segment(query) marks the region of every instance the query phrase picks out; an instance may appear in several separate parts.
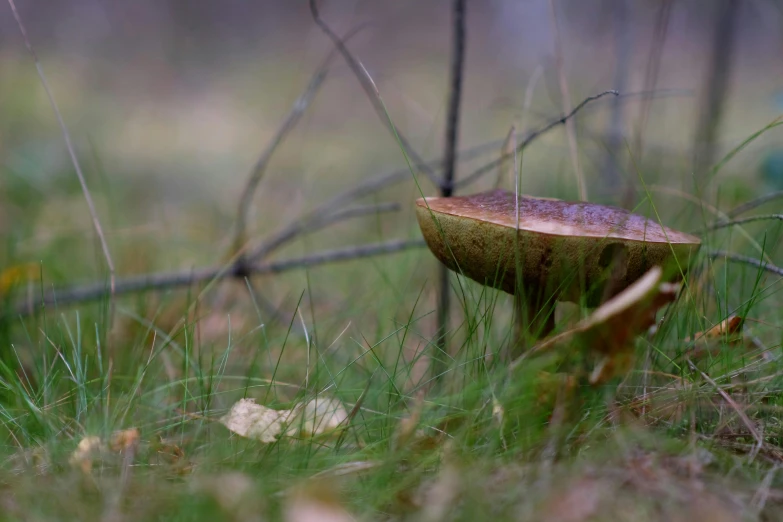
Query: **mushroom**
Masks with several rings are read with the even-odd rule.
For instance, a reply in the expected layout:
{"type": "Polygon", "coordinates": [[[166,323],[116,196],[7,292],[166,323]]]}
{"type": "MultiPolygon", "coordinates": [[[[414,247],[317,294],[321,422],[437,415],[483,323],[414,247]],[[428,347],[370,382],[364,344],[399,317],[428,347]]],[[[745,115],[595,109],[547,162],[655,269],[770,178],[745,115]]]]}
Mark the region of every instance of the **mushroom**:
{"type": "Polygon", "coordinates": [[[644,275],[652,266],[660,266],[669,279],[680,276],[700,246],[700,238],[662,226],[654,221],[620,208],[584,202],[573,202],[520,195],[517,210],[515,193],[499,189],[468,196],[419,198],[416,202],[417,218],[426,243],[434,255],[450,269],[478,282],[515,295],[519,311],[525,302],[527,317],[522,316],[523,327],[535,338],[542,337],[554,330],[554,308],[557,301],[579,302],[582,298],[592,308],[620,292],[644,275]]]}

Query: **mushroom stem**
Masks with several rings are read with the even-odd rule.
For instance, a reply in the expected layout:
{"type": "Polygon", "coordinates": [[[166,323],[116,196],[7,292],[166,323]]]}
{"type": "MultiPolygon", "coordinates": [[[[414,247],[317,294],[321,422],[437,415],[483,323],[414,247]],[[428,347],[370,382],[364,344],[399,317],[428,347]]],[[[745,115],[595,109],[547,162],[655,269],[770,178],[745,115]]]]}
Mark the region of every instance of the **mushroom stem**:
{"type": "Polygon", "coordinates": [[[555,329],[555,314],[556,300],[547,297],[540,292],[527,293],[519,291],[514,296],[515,330],[513,344],[510,351],[511,361],[520,356],[531,347],[530,341],[534,342],[549,335],[555,329]]]}

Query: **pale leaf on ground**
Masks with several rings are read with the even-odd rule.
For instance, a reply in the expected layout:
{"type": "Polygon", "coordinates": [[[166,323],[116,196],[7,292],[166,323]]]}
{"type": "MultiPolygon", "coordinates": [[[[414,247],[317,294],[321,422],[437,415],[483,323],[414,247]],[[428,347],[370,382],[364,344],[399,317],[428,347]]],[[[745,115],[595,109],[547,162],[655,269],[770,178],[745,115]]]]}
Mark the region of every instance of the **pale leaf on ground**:
{"type": "Polygon", "coordinates": [[[273,443],[281,433],[284,420],[291,412],[290,410],[275,410],[262,405],[256,404],[254,399],[241,399],[234,404],[227,414],[220,418],[220,422],[231,431],[246,438],[256,439],[265,443],[273,443]]]}

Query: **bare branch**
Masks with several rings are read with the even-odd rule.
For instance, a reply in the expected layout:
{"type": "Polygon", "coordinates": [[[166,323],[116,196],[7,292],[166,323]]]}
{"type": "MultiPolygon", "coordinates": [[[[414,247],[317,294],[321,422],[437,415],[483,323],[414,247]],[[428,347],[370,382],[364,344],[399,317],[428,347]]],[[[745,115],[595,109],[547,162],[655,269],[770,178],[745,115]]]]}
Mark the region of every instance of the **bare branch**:
{"type": "MultiPolygon", "coordinates": [[[[337,53],[333,50],[326,58],[321,66],[312,77],[304,91],[294,103],[289,113],[273,138],[259,158],[249,176],[240,198],[235,227],[235,238],[232,245],[233,253],[240,252],[244,246],[248,216],[255,192],[266,171],[268,164],[276,150],[299,121],[316,96],[327,75],[329,65],[337,53]]],[[[359,26],[344,37],[346,41],[359,32],[363,27],[359,26]]]]}
{"type": "Polygon", "coordinates": [[[15,5],[14,0],[8,0],[9,4],[26,46],[32,57],[40,80],[59,125],[68,152],[87,204],[94,228],[99,239],[109,272],[110,278],[110,288],[112,295],[115,288],[115,269],[105,236],[98,217],[96,209],[71,140],[69,132],[54,97],[40,62],[27,34],[25,27],[15,5]]]}
{"type": "MultiPolygon", "coordinates": [[[[247,275],[258,275],[279,273],[296,269],[399,252],[424,246],[424,240],[396,240],[388,242],[348,247],[340,249],[329,250],[303,257],[245,267],[250,274],[238,273],[239,265],[235,263],[225,266],[186,271],[142,275],[116,280],[115,295],[190,286],[199,283],[230,278],[243,278],[247,275]]],[[[50,290],[30,302],[20,302],[13,309],[13,313],[18,316],[27,316],[36,312],[43,306],[60,306],[102,299],[108,294],[105,284],[97,283],[83,286],[62,288],[50,290]]]]}
{"type": "Polygon", "coordinates": [[[351,70],[358,80],[374,109],[386,128],[395,136],[408,156],[413,159],[413,163],[425,173],[432,183],[439,187],[442,183],[435,173],[413,148],[405,137],[387,116],[386,111],[378,96],[374,82],[361,62],[355,58],[344,43],[323,20],[320,16],[316,0],[309,0],[310,10],[314,21],[333,43],[345,60],[351,70]]]}
{"type": "Polygon", "coordinates": [[[773,192],[742,204],[727,212],[727,216],[732,218],[754,209],[770,201],[783,198],[783,191],[776,191],[778,192],[773,192]]]}
{"type": "Polygon", "coordinates": [[[706,252],[709,257],[717,260],[722,259],[728,261],[736,262],[749,265],[763,270],[779,276],[783,277],[783,268],[778,267],[770,263],[764,262],[754,258],[719,250],[710,250],[706,252]]]}
{"type": "Polygon", "coordinates": [[[315,97],[327,74],[327,60],[311,79],[305,90],[294,103],[288,115],[279,129],[259,158],[249,176],[241,195],[238,207],[235,230],[235,238],[233,244],[233,251],[238,252],[246,241],[246,231],[248,215],[256,190],[266,170],[267,166],[275,151],[298,122],[315,97]]]}
{"type": "Polygon", "coordinates": [[[767,214],[763,215],[753,216],[747,218],[743,218],[734,220],[722,221],[716,223],[702,230],[702,233],[729,227],[757,221],[770,220],[774,220],[783,221],[783,214],[767,214]]]}
{"type": "MultiPolygon", "coordinates": [[[[441,197],[450,197],[454,191],[454,185],[462,90],[463,81],[466,32],[466,13],[465,0],[453,0],[451,12],[453,25],[452,30],[452,44],[449,93],[444,150],[444,174],[440,189],[441,197]]],[[[449,353],[446,341],[450,312],[450,296],[449,271],[446,266],[439,264],[439,275],[437,317],[437,346],[442,353],[449,353]]],[[[433,357],[432,362],[432,374],[439,377],[445,372],[440,357],[433,357]]]]}
{"type": "MultiPolygon", "coordinates": [[[[593,96],[588,97],[584,100],[568,113],[536,130],[528,134],[522,141],[516,149],[516,153],[522,152],[529,144],[542,135],[556,127],[565,123],[590,103],[610,94],[616,96],[620,94],[614,90],[608,90],[593,96]]],[[[495,169],[502,162],[508,157],[505,155],[488,163],[455,183],[455,188],[460,189],[473,183],[487,173],[495,169]]]]}

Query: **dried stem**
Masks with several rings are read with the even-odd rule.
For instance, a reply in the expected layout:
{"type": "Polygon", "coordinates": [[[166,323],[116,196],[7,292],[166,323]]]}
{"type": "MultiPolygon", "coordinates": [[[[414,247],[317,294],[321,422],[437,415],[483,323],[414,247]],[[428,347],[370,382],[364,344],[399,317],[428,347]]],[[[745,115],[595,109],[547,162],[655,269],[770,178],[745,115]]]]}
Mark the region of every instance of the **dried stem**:
{"type": "MultiPolygon", "coordinates": [[[[449,197],[453,194],[456,162],[457,158],[457,147],[464,68],[465,42],[466,38],[465,0],[452,0],[452,44],[448,107],[446,126],[446,134],[444,148],[444,173],[440,192],[442,197],[449,197]]],[[[437,317],[437,347],[443,353],[447,353],[448,348],[446,341],[450,312],[450,301],[449,270],[445,265],[439,264],[439,275],[437,317]]],[[[442,357],[433,357],[432,361],[433,367],[433,375],[442,375],[445,369],[442,365],[442,357]]]]}
{"type": "Polygon", "coordinates": [[[268,145],[259,158],[250,174],[241,194],[237,212],[232,254],[241,250],[246,240],[246,231],[249,211],[257,188],[266,171],[268,164],[277,148],[296,125],[313,100],[326,77],[328,59],[311,79],[305,90],[294,103],[288,115],[268,145]]]}
{"type": "Polygon", "coordinates": [[[728,217],[732,218],[754,209],[776,199],[783,199],[783,191],[776,191],[778,192],[773,192],[742,204],[727,212],[728,217]]]}
{"type": "MultiPolygon", "coordinates": [[[[399,252],[424,246],[424,240],[396,240],[388,242],[355,246],[320,252],[312,255],[269,263],[246,266],[248,274],[240,273],[236,262],[225,266],[178,272],[150,274],[118,279],[115,286],[115,295],[190,286],[199,283],[230,278],[243,278],[250,275],[270,274],[330,263],[399,252]]],[[[105,285],[99,283],[90,285],[50,290],[31,302],[18,303],[13,309],[16,316],[24,316],[33,314],[43,305],[54,305],[59,306],[102,299],[106,294],[105,285]]]]}
{"type": "Polygon", "coordinates": [[[37,55],[29,39],[24,25],[13,0],[8,0],[9,4],[26,46],[34,61],[38,76],[60,127],[70,158],[78,179],[87,204],[94,228],[99,239],[105,260],[109,270],[111,295],[113,296],[116,285],[115,276],[115,269],[105,236],[92,198],[70,137],[69,132],[56,102],[37,55]]]}
{"type": "MultiPolygon", "coordinates": [[[[568,113],[536,130],[528,134],[521,142],[516,149],[515,153],[520,153],[531,143],[539,137],[556,127],[564,124],[572,118],[588,104],[610,94],[616,96],[620,94],[614,90],[608,90],[593,96],[588,97],[584,100],[568,113]]],[[[502,162],[508,158],[504,155],[497,159],[490,162],[479,168],[464,178],[458,180],[455,184],[455,189],[460,189],[473,183],[489,172],[494,170],[502,162]]]]}
{"type": "Polygon", "coordinates": [[[706,252],[709,257],[717,260],[722,259],[728,261],[736,262],[749,265],[763,270],[779,276],[783,277],[783,268],[780,268],[770,263],[764,262],[757,259],[720,250],[711,250],[706,252]]]}
{"type": "MultiPolygon", "coordinates": [[[[235,235],[232,247],[232,255],[243,250],[246,239],[246,233],[248,216],[255,192],[266,171],[268,165],[274,153],[287,136],[295,127],[316,96],[327,75],[329,65],[337,53],[333,50],[326,58],[321,66],[312,77],[304,91],[294,103],[289,113],[271,141],[261,155],[254,166],[242,191],[238,207],[235,228],[235,235]]],[[[361,26],[348,33],[342,41],[346,41],[359,32],[361,26]]]]}
{"type": "Polygon", "coordinates": [[[427,165],[413,148],[405,137],[389,118],[377,92],[374,82],[361,62],[355,58],[344,43],[320,16],[316,0],[310,0],[309,4],[312,17],[316,24],[332,42],[343,57],[351,70],[356,77],[378,116],[389,131],[401,145],[408,157],[412,158],[414,164],[421,168],[431,182],[440,187],[442,183],[433,170],[427,165]]]}
{"type": "Polygon", "coordinates": [[[719,222],[712,225],[702,230],[702,233],[729,227],[736,225],[740,225],[756,221],[771,220],[776,220],[783,221],[783,214],[764,214],[766,215],[751,216],[751,217],[719,222]]]}
{"type": "MultiPolygon", "coordinates": [[[[570,95],[564,69],[563,53],[556,6],[555,5],[555,0],[549,0],[553,30],[555,49],[555,57],[564,114],[571,112],[571,104],[570,95]]],[[[583,172],[579,160],[578,148],[576,138],[576,131],[574,121],[570,119],[565,122],[566,132],[569,148],[570,158],[573,166],[578,188],[580,201],[587,201],[587,190],[583,172]]]]}

